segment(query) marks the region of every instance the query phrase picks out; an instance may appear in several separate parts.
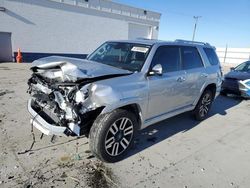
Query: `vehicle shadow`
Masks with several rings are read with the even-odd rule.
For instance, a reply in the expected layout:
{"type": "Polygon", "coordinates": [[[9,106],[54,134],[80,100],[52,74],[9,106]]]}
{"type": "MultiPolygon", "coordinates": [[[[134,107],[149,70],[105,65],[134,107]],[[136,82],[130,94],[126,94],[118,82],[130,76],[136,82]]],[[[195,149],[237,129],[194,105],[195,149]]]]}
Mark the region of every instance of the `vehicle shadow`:
{"type": "MultiPolygon", "coordinates": [[[[195,120],[190,112],[186,112],[186,113],[181,114],[163,121],[150,126],[144,129],[139,132],[137,138],[135,139],[135,143],[133,147],[130,151],[127,157],[129,157],[146,149],[172,136],[180,132],[185,132],[192,129],[200,123],[199,121],[195,120]]],[[[227,110],[239,104],[242,100],[241,98],[218,96],[214,102],[209,114],[209,118],[217,114],[223,115],[223,116],[227,114],[227,110]]]]}

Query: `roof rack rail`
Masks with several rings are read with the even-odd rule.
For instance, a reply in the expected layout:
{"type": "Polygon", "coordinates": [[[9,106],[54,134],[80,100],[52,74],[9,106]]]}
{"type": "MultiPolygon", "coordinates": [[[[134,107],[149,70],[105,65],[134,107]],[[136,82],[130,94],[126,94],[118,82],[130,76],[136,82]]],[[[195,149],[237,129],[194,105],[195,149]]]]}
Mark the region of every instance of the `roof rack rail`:
{"type": "Polygon", "coordinates": [[[203,45],[212,46],[208,43],[196,41],[192,41],[179,39],[176,39],[175,42],[185,43],[189,44],[187,43],[192,44],[199,44],[203,45]]]}

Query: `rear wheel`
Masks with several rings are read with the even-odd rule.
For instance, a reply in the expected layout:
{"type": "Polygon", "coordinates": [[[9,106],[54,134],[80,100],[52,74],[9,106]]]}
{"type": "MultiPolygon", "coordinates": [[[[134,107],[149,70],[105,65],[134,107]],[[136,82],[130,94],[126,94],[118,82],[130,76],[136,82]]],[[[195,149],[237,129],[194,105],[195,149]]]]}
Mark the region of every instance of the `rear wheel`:
{"type": "Polygon", "coordinates": [[[134,138],[138,128],[138,124],[135,115],[128,111],[121,109],[117,109],[112,112],[107,114],[101,115],[96,119],[90,131],[90,148],[94,155],[101,160],[107,162],[116,162],[122,160],[125,156],[132,145],[134,140],[134,138]]]}
{"type": "Polygon", "coordinates": [[[208,89],[204,91],[195,108],[193,112],[194,112],[195,119],[200,120],[198,121],[204,120],[207,116],[212,104],[213,100],[213,94],[211,90],[208,89]]]}

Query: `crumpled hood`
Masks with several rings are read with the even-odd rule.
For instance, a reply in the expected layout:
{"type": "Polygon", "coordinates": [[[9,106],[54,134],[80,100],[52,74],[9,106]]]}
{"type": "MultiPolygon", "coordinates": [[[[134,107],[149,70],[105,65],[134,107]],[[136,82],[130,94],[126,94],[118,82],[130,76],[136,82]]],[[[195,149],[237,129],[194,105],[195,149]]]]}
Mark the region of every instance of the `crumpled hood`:
{"type": "Polygon", "coordinates": [[[225,78],[230,78],[238,80],[243,80],[250,79],[250,73],[246,72],[234,71],[232,71],[225,75],[225,78]]]}
{"type": "Polygon", "coordinates": [[[32,65],[31,70],[35,71],[39,71],[39,73],[43,76],[51,79],[60,77],[63,81],[76,81],[80,79],[89,78],[93,78],[111,75],[122,75],[131,74],[132,72],[107,65],[99,63],[93,61],[85,60],[74,58],[63,57],[57,56],[49,56],[51,57],[47,57],[39,59],[33,62],[32,65]]]}

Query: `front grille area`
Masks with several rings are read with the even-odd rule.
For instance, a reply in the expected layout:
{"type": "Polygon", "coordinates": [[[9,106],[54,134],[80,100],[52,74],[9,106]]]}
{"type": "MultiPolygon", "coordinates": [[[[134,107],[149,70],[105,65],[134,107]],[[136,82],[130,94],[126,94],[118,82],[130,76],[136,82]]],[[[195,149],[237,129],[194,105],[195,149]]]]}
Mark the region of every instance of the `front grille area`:
{"type": "Polygon", "coordinates": [[[34,100],[31,105],[31,106],[36,113],[37,113],[46,121],[50,124],[57,124],[55,123],[59,121],[59,118],[49,110],[50,109],[40,107],[34,100]]]}
{"type": "Polygon", "coordinates": [[[239,87],[238,80],[230,78],[225,78],[224,82],[223,80],[222,88],[233,90],[239,90],[239,87]]]}

